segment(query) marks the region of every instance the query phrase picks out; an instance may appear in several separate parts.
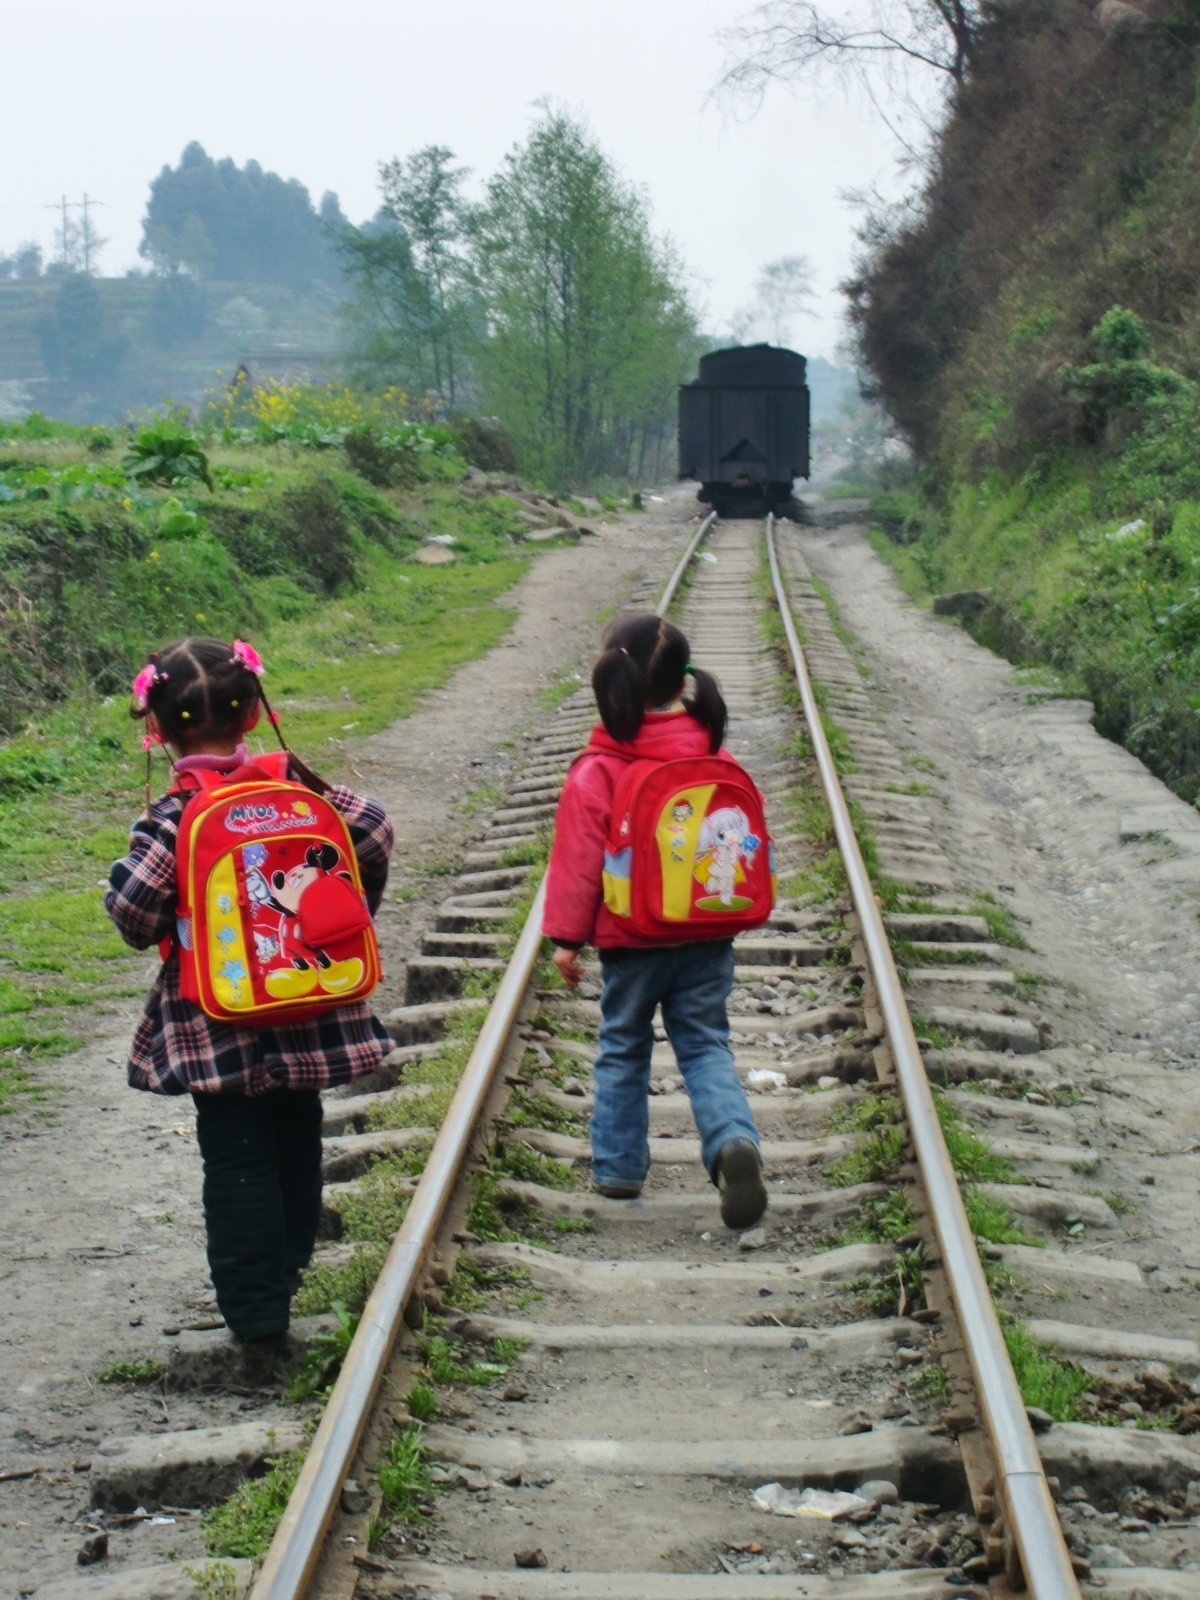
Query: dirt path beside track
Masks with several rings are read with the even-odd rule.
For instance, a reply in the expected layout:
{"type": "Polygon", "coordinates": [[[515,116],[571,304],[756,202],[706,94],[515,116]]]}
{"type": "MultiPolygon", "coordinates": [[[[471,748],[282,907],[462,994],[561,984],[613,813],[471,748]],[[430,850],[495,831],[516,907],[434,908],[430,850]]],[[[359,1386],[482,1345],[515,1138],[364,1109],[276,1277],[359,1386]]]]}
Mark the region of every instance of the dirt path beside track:
{"type": "Polygon", "coordinates": [[[815,574],[828,585],[846,625],[864,646],[864,663],[896,709],[886,729],[901,749],[924,752],[939,768],[933,776],[914,763],[912,778],[951,798],[940,840],[968,884],[990,891],[1014,910],[1035,953],[1028,965],[1054,981],[1043,996],[1046,1024],[1066,1039],[1073,1015],[1088,1013],[1102,1020],[1112,1045],[1144,1060],[1194,1068],[1200,1057],[1200,817],[1125,751],[1094,733],[1087,702],[1048,698],[1009,664],[978,645],[958,627],[910,604],[856,526],[804,531],[803,548],[815,574]]]}

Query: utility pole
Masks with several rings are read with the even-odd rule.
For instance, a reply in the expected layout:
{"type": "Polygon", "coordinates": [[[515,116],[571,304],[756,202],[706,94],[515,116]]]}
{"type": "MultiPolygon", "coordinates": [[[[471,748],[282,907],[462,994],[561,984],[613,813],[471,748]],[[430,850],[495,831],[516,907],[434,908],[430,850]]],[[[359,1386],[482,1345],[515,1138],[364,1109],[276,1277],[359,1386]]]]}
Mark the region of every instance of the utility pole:
{"type": "Polygon", "coordinates": [[[82,226],[83,236],[84,268],[85,273],[90,275],[90,265],[92,245],[92,236],[88,218],[89,207],[103,205],[103,202],[90,198],[85,191],[83,198],[77,207],[83,211],[83,222],[82,226]]]}
{"type": "Polygon", "coordinates": [[[61,247],[63,265],[69,265],[69,245],[68,218],[67,214],[69,207],[66,195],[62,194],[59,204],[44,207],[44,209],[61,210],[61,247]]]}
{"type": "MultiPolygon", "coordinates": [[[[90,208],[105,204],[91,197],[85,192],[80,202],[69,202],[64,193],[57,204],[44,207],[61,212],[61,259],[64,266],[72,266],[68,211],[72,209],[82,210],[81,240],[84,272],[90,275],[91,259],[94,247],[89,215],[90,208]]],[[[101,246],[106,241],[100,240],[101,246]]]]}

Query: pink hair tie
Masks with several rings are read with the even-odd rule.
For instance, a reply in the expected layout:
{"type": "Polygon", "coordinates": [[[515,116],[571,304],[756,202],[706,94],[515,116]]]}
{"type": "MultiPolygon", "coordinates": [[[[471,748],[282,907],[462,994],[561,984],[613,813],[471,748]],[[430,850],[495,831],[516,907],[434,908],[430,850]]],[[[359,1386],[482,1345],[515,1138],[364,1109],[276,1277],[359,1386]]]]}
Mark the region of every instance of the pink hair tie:
{"type": "Polygon", "coordinates": [[[140,711],[146,711],[150,690],[161,682],[169,681],[169,674],[160,670],[156,662],[152,661],[146,664],[132,681],[132,691],[135,707],[140,711]]]}
{"type": "Polygon", "coordinates": [[[235,638],[232,644],[232,650],[231,661],[239,663],[258,678],[264,675],[265,668],[261,657],[254,647],[242,640],[235,638]]]}

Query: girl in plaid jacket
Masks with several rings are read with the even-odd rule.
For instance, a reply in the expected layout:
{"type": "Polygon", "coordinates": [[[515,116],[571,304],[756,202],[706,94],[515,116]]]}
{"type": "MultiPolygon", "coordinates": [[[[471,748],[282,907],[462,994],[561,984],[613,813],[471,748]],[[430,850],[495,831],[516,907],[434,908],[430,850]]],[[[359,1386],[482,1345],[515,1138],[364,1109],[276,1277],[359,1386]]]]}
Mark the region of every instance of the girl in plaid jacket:
{"type": "MultiPolygon", "coordinates": [[[[212,1019],[180,993],[179,963],[173,953],[163,964],[148,995],[128,1059],[128,1080],[135,1089],[193,1097],[204,1172],[203,1195],[208,1258],[219,1309],[236,1340],[278,1342],[288,1329],[290,1296],[314,1248],[321,1207],[321,1089],[374,1070],[393,1047],[388,1034],[363,1000],[276,1027],[239,1027],[212,1019]]],[[[133,716],[146,722],[145,748],[165,743],[174,755],[174,771],[233,772],[250,760],[244,741],[265,706],[261,659],[249,645],[192,637],[153,654],[134,682],[133,716]]],[[[176,788],[150,802],[148,785],[146,811],[132,826],[128,855],[113,864],[104,903],[125,942],[139,950],[176,934],[176,836],[186,797],[176,788]]],[[[370,912],[375,915],[383,897],[393,839],[392,826],[380,805],[338,784],[326,796],[347,822],[370,912]]],[[[310,775],[297,764],[288,775],[303,782],[310,775]]]]}

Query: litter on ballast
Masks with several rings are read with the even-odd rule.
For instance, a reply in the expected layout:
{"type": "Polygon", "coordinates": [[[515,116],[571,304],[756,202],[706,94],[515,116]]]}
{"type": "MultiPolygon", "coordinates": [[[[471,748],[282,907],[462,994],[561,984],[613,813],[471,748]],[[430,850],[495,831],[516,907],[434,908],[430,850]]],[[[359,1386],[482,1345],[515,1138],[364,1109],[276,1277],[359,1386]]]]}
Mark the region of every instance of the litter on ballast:
{"type": "Polygon", "coordinates": [[[711,552],[705,551],[697,552],[695,559],[704,561],[715,564],[718,564],[718,557],[711,552]]]}
{"type": "Polygon", "coordinates": [[[784,1073],[768,1069],[751,1069],[747,1074],[746,1081],[751,1088],[760,1088],[783,1089],[787,1087],[787,1078],[784,1073]]]}
{"type": "Polygon", "coordinates": [[[753,1503],[758,1510],[785,1516],[812,1517],[828,1520],[839,1520],[855,1511],[871,1509],[872,1502],[852,1493],[844,1491],[829,1491],[811,1488],[800,1490],[784,1487],[777,1482],[771,1482],[753,1491],[753,1503]]]}

